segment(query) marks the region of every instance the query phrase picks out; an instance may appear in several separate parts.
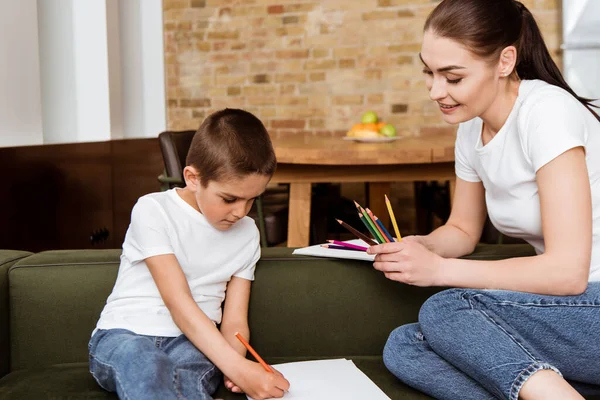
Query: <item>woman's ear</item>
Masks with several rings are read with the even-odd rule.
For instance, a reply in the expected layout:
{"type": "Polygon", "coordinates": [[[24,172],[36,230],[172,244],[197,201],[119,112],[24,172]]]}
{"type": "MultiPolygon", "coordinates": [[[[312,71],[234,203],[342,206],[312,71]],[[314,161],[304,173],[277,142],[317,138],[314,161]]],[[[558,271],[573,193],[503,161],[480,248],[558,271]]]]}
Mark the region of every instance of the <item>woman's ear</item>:
{"type": "Polygon", "coordinates": [[[498,67],[498,72],[500,77],[507,77],[514,72],[517,60],[517,51],[515,46],[508,46],[501,52],[498,67]]]}
{"type": "Polygon", "coordinates": [[[186,186],[190,187],[192,190],[196,190],[197,188],[200,184],[200,178],[195,168],[191,166],[186,166],[183,171],[183,175],[186,186]]]}

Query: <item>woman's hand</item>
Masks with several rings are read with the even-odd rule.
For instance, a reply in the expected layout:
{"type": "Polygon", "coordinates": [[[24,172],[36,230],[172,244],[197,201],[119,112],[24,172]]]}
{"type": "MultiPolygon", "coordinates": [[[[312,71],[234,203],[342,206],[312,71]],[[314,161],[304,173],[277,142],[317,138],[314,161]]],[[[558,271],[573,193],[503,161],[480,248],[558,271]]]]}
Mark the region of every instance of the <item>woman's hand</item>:
{"type": "Polygon", "coordinates": [[[240,366],[240,370],[239,379],[236,379],[236,385],[230,380],[233,385],[231,391],[235,388],[239,389],[239,393],[245,393],[254,400],[262,400],[272,398],[281,398],[289,390],[290,384],[280,372],[274,369],[273,373],[267,371],[259,363],[246,360],[240,366]]]}
{"type": "Polygon", "coordinates": [[[403,238],[400,242],[386,243],[369,247],[367,251],[370,254],[376,254],[374,262],[374,268],[383,272],[387,278],[393,280],[417,286],[436,286],[441,269],[441,263],[443,258],[427,249],[424,238],[420,236],[410,236],[403,238]]]}

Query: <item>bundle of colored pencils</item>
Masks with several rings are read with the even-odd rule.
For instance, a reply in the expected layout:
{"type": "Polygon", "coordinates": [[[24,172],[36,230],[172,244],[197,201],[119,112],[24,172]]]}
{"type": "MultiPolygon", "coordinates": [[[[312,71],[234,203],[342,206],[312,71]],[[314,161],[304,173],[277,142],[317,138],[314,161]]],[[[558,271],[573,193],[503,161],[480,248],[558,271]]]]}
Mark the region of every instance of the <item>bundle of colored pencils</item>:
{"type": "MultiPolygon", "coordinates": [[[[384,243],[388,243],[401,240],[401,236],[397,224],[390,202],[386,194],[385,199],[386,204],[396,235],[396,239],[391,235],[380,220],[369,209],[365,209],[355,201],[359,217],[372,237],[371,238],[341,220],[336,219],[342,226],[352,233],[358,238],[370,245],[375,245],[384,243]]],[[[345,242],[329,241],[332,245],[325,245],[326,247],[333,248],[337,248],[344,247],[345,242]]],[[[351,246],[346,246],[347,249],[358,250],[366,250],[366,248],[357,249],[355,245],[351,246]]]]}

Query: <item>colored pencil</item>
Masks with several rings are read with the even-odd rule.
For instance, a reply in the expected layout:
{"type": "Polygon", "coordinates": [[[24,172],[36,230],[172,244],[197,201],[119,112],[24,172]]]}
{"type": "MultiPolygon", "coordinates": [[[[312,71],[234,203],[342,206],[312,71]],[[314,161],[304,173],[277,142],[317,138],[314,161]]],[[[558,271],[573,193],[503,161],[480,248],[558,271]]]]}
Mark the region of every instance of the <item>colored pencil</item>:
{"type": "Polygon", "coordinates": [[[370,245],[377,245],[378,243],[357,230],[349,225],[343,221],[338,219],[336,219],[337,222],[349,231],[354,234],[357,238],[361,239],[370,245]]]}
{"type": "Polygon", "coordinates": [[[387,208],[388,208],[389,215],[393,225],[397,240],[398,242],[402,239],[400,234],[396,220],[393,211],[391,204],[387,196],[388,195],[384,195],[387,208]]]}
{"type": "Polygon", "coordinates": [[[364,215],[360,211],[358,215],[361,220],[373,238],[378,244],[380,243],[378,235],[374,232],[373,227],[370,225],[366,216],[366,211],[364,215]]]}
{"type": "Polygon", "coordinates": [[[377,235],[374,234],[373,230],[367,221],[366,217],[363,214],[359,209],[358,212],[359,210],[358,214],[359,218],[368,231],[375,240],[378,241],[377,239],[377,235]]]}
{"type": "Polygon", "coordinates": [[[241,335],[239,332],[236,332],[235,335],[246,348],[263,367],[267,372],[271,372],[272,373],[274,372],[272,368],[265,362],[251,346],[241,335]]]}
{"type": "Polygon", "coordinates": [[[379,243],[384,243],[386,242],[377,228],[376,229],[375,223],[371,216],[366,210],[361,207],[361,210],[367,221],[371,227],[375,238],[377,239],[379,243]]]}
{"type": "Polygon", "coordinates": [[[379,218],[375,217],[375,221],[378,225],[378,227],[383,231],[381,232],[385,235],[389,242],[394,242],[393,236],[390,234],[383,224],[379,218]]]}
{"type": "Polygon", "coordinates": [[[351,248],[357,250],[366,251],[367,249],[367,247],[362,246],[349,243],[341,241],[335,240],[328,240],[328,242],[334,244],[332,245],[336,245],[351,248]]]}
{"type": "Polygon", "coordinates": [[[376,233],[377,229],[369,223],[367,215],[364,209],[355,201],[354,202],[358,212],[358,215],[361,221],[378,244],[381,243],[379,235],[376,233]]]}
{"type": "Polygon", "coordinates": [[[326,248],[339,250],[358,251],[363,251],[361,250],[355,249],[343,246],[336,245],[332,244],[324,244],[320,247],[326,248]]]}
{"type": "Polygon", "coordinates": [[[390,242],[390,241],[381,228],[382,224],[377,217],[373,214],[371,210],[367,208],[366,211],[373,221],[375,226],[382,237],[384,243],[385,242],[390,242]]]}

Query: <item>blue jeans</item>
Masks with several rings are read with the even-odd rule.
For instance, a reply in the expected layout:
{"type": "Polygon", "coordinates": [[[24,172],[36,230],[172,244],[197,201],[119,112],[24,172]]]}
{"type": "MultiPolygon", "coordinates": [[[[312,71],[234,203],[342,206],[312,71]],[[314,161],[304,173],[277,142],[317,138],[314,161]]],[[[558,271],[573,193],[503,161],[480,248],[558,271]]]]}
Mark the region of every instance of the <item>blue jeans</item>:
{"type": "Polygon", "coordinates": [[[212,399],[211,395],[215,392],[222,378],[220,371],[183,335],[176,337],[156,337],[139,335],[124,329],[98,330],[92,337],[89,343],[89,353],[90,371],[100,386],[106,390],[117,393],[120,399],[142,400],[153,399],[161,400],[180,399],[212,399]]]}
{"type": "Polygon", "coordinates": [[[408,385],[439,399],[518,399],[519,391],[527,379],[538,370],[550,369],[559,373],[584,395],[600,393],[600,282],[593,282],[581,296],[549,296],[498,290],[451,289],[438,293],[427,300],[421,308],[418,323],[401,326],[391,333],[384,349],[384,363],[393,374],[408,385]]]}

